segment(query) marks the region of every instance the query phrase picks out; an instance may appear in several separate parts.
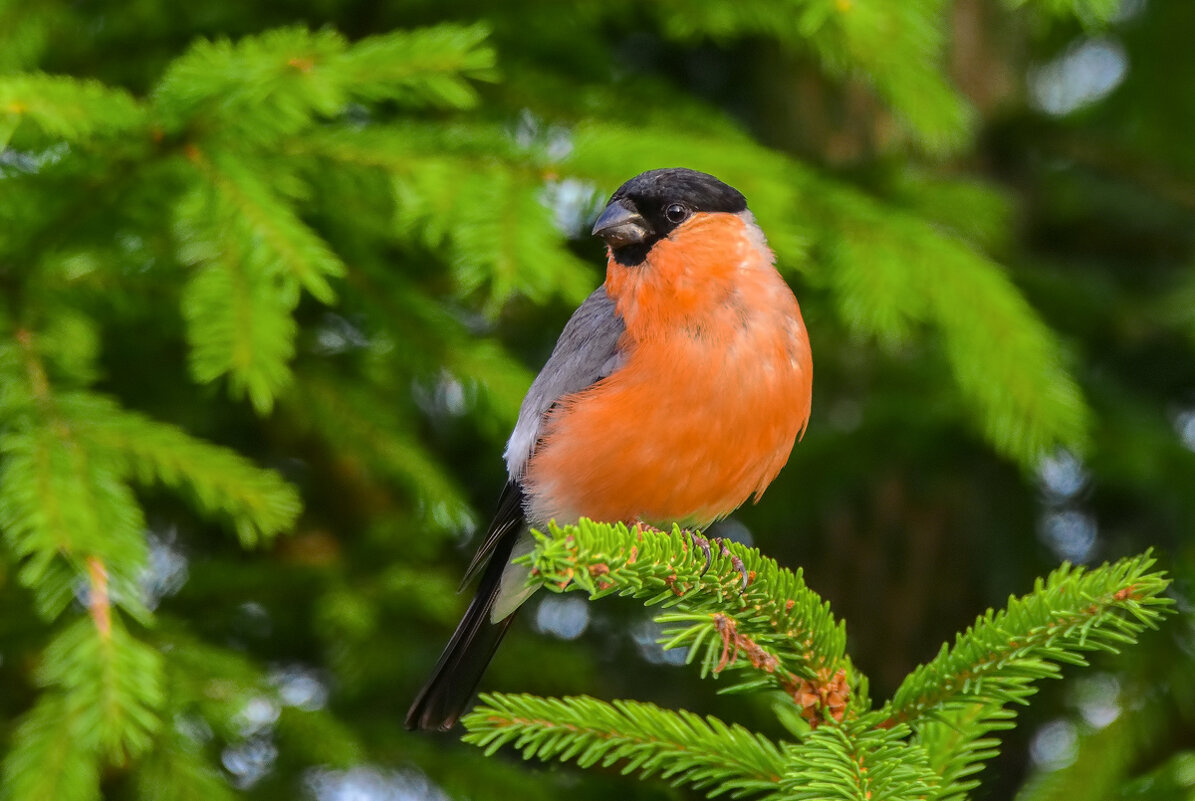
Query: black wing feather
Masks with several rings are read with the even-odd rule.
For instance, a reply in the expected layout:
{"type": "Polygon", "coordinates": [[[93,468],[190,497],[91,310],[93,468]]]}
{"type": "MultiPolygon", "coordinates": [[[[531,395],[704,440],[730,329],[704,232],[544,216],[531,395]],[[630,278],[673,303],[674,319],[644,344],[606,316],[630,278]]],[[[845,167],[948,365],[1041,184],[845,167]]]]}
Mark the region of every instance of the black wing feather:
{"type": "Polygon", "coordinates": [[[494,553],[499,544],[506,538],[514,539],[523,527],[525,495],[519,482],[511,479],[505,486],[500,496],[494,516],[484,538],[478,547],[462,578],[458,591],[462,590],[473,579],[494,553]]]}

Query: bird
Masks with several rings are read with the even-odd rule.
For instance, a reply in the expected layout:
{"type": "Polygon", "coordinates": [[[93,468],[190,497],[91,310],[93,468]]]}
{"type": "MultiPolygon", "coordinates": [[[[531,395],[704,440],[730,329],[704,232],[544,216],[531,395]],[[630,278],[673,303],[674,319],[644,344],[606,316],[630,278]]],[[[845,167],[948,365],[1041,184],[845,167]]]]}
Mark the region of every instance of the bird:
{"type": "Polygon", "coordinates": [[[606,243],[606,279],[574,312],[524,399],[504,454],[508,476],[491,523],[464,575],[462,587],[480,573],[476,594],[405,719],[407,729],[448,731],[466,710],[483,673],[520,606],[535,590],[527,587],[528,567],[511,563],[533,547],[529,528],[590,520],[700,530],[761,495],[783,467],[808,423],[811,409],[812,361],[809,339],[796,297],[774,265],[774,256],[742,193],[711,175],[687,168],[662,168],[638,174],[615,191],[591,230],[606,243]]]}

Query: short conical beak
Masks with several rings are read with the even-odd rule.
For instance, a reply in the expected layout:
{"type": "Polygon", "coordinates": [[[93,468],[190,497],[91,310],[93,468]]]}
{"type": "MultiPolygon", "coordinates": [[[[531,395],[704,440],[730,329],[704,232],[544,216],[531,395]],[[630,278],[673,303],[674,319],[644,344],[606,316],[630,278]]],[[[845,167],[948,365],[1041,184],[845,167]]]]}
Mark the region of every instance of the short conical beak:
{"type": "Polygon", "coordinates": [[[624,204],[620,199],[609,204],[596,221],[592,230],[593,235],[603,238],[611,248],[615,248],[644,241],[651,231],[650,226],[638,212],[624,204]]]}

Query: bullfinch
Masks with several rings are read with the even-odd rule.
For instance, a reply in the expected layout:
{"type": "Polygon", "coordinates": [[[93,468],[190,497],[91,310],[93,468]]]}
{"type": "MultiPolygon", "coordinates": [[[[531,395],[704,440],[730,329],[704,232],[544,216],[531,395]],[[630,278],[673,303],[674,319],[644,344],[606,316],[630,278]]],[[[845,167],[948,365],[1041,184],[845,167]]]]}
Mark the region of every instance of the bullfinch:
{"type": "Polygon", "coordinates": [[[796,297],[774,267],[774,257],[742,194],[709,174],[681,168],[650,170],[626,182],[613,195],[591,231],[608,245],[606,279],[575,311],[525,398],[504,455],[509,476],[494,517],[466,573],[465,582],[481,573],[478,591],[405,719],[408,729],[447,730],[459,719],[520,604],[534,591],[526,586],[528,569],[511,561],[531,548],[528,527],[572,523],[583,517],[601,521],[699,529],[729,514],[752,496],[757,500],[784,465],[811,412],[812,353],[796,297]]]}

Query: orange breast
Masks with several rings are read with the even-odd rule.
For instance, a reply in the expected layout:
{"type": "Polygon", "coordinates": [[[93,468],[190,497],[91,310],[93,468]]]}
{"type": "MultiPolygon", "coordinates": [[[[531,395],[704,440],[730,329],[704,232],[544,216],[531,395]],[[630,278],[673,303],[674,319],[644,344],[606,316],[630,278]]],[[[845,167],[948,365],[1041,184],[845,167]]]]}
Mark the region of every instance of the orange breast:
{"type": "Polygon", "coordinates": [[[735,214],[696,215],[653,248],[645,265],[629,268],[609,262],[606,287],[626,325],[624,366],[602,382],[561,400],[544,424],[542,441],[528,464],[525,479],[533,520],[571,522],[582,516],[600,520],[702,526],[733,511],[753,494],[758,497],[781,469],[809,417],[812,375],[809,342],[795,297],[775,270],[759,230],[735,214]]]}

